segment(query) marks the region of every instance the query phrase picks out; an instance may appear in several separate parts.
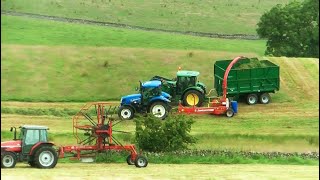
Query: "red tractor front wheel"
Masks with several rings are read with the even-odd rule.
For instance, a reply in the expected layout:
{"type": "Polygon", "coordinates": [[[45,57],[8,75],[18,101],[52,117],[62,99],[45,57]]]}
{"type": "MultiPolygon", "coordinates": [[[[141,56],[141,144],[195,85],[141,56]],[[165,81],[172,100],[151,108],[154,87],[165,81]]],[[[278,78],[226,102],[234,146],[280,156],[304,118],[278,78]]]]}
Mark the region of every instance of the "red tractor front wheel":
{"type": "Polygon", "coordinates": [[[14,168],[16,164],[17,160],[16,159],[16,155],[14,153],[10,152],[2,152],[1,155],[1,168],[14,168]]]}

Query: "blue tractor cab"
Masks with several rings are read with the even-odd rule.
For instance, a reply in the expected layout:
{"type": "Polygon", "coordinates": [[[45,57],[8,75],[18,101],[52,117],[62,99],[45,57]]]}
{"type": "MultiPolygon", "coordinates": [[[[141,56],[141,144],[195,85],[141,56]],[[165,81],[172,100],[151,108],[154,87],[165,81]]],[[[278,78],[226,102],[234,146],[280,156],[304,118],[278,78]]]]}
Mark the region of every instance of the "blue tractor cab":
{"type": "Polygon", "coordinates": [[[161,81],[155,80],[151,80],[153,81],[149,81],[142,83],[140,82],[139,94],[133,94],[125,96],[121,98],[120,106],[118,112],[118,116],[122,119],[128,120],[133,118],[135,113],[150,113],[156,117],[162,119],[166,118],[170,109],[170,104],[169,106],[171,96],[167,93],[163,92],[161,89],[161,81]]]}

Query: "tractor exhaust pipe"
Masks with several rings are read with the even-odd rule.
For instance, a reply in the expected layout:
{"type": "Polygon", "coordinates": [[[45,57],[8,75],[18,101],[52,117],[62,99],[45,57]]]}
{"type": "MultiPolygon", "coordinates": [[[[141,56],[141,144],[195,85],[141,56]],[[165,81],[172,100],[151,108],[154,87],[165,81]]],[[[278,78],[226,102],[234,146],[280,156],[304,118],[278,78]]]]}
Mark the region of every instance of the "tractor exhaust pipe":
{"type": "Polygon", "coordinates": [[[10,130],[10,132],[12,132],[14,128],[14,139],[12,140],[17,140],[16,137],[16,127],[11,127],[10,130]]]}

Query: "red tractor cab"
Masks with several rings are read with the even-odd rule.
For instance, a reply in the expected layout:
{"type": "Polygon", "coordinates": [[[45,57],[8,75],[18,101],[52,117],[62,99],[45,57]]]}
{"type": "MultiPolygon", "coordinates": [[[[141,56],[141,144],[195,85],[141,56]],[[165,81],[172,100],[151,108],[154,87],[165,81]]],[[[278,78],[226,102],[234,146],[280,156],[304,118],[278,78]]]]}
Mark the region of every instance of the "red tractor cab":
{"type": "Polygon", "coordinates": [[[48,142],[48,136],[47,131],[49,128],[45,126],[29,125],[24,125],[20,127],[20,133],[18,139],[17,136],[16,127],[11,127],[10,131],[14,131],[14,139],[11,141],[1,142],[1,168],[14,168],[17,162],[28,162],[29,166],[40,168],[51,168],[55,167],[57,163],[58,157],[56,150],[53,146],[55,145],[51,142],[48,142]]]}

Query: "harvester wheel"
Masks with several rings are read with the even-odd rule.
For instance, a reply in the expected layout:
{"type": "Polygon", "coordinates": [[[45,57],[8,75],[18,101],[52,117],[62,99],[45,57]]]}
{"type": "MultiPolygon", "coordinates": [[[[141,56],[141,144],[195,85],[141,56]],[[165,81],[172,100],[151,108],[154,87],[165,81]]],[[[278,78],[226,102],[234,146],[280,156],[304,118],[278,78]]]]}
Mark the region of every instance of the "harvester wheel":
{"type": "Polygon", "coordinates": [[[163,102],[157,101],[158,102],[154,102],[150,107],[149,112],[153,114],[152,115],[163,120],[164,119],[167,117],[168,113],[168,105],[163,102]]]}
{"type": "Polygon", "coordinates": [[[10,152],[2,152],[1,155],[1,168],[14,168],[16,164],[17,160],[16,159],[16,155],[14,153],[10,152]]]}
{"type": "Polygon", "coordinates": [[[147,158],[141,155],[138,155],[135,160],[135,166],[139,168],[144,167],[146,167],[148,165],[148,161],[147,158]]]}
{"type": "Polygon", "coordinates": [[[130,165],[134,165],[135,164],[133,160],[132,162],[131,156],[130,154],[127,158],[127,164],[130,165]]]}
{"type": "Polygon", "coordinates": [[[121,106],[118,111],[118,115],[120,119],[124,120],[128,120],[132,119],[134,115],[134,111],[131,107],[127,106],[121,106]]]}
{"type": "Polygon", "coordinates": [[[259,100],[261,104],[268,104],[270,102],[271,98],[269,94],[268,93],[264,93],[260,95],[259,100]]]}
{"type": "Polygon", "coordinates": [[[235,116],[234,115],[234,111],[233,110],[229,108],[228,110],[227,108],[226,115],[228,118],[235,116]]]}
{"type": "Polygon", "coordinates": [[[255,94],[249,94],[247,97],[247,104],[252,105],[256,104],[258,101],[258,96],[255,94]]]}
{"type": "Polygon", "coordinates": [[[199,91],[194,90],[190,90],[186,92],[183,97],[183,105],[186,106],[195,106],[200,107],[202,104],[204,100],[204,95],[199,92],[199,91]]]}
{"type": "Polygon", "coordinates": [[[35,153],[34,158],[34,162],[35,166],[42,169],[53,168],[56,166],[58,159],[57,153],[56,153],[55,149],[49,146],[42,146],[44,147],[40,147],[35,153]]]}

